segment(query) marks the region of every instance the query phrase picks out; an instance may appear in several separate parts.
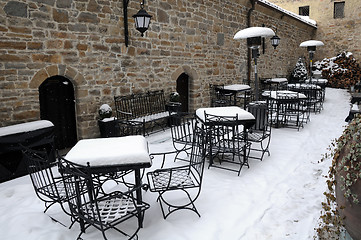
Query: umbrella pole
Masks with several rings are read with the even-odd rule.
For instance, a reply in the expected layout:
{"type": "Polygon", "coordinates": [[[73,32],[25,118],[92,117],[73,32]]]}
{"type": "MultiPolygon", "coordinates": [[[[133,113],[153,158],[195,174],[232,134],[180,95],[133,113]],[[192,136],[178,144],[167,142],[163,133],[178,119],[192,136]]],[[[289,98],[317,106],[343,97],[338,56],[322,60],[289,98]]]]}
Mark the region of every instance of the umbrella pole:
{"type": "Polygon", "coordinates": [[[259,99],[259,91],[258,80],[257,63],[258,52],[258,48],[252,48],[252,57],[254,58],[255,68],[254,66],[255,70],[255,100],[258,101],[259,99]]]}

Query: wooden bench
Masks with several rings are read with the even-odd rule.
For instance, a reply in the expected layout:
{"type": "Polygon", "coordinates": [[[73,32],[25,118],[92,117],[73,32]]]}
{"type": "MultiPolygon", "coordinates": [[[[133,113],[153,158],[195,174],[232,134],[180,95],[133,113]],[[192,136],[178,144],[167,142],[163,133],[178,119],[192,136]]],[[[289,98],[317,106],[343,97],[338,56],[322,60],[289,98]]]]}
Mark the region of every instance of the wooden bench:
{"type": "Polygon", "coordinates": [[[163,90],[158,90],[156,91],[150,91],[143,93],[134,94],[122,96],[116,96],[114,97],[116,112],[117,119],[120,126],[121,136],[131,135],[145,135],[153,132],[155,127],[163,130],[167,123],[166,119],[168,119],[170,115],[168,111],[166,111],[166,104],[163,90]]]}

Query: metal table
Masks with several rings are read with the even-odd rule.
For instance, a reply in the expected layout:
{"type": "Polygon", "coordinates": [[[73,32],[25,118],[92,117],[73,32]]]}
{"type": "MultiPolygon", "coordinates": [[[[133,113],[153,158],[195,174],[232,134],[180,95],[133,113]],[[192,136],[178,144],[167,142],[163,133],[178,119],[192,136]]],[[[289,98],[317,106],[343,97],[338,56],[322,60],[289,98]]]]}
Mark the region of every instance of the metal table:
{"type": "MultiPolygon", "coordinates": [[[[196,118],[208,131],[212,131],[218,127],[223,125],[222,121],[222,117],[228,118],[230,117],[234,117],[235,121],[231,123],[233,127],[234,126],[243,125],[243,135],[244,133],[243,139],[247,140],[247,129],[248,129],[255,124],[255,117],[249,112],[239,107],[235,106],[231,106],[227,107],[202,108],[196,109],[196,118]],[[219,116],[220,118],[216,121],[210,121],[206,119],[206,114],[209,114],[213,116],[219,116]]],[[[213,162],[212,149],[212,132],[206,135],[208,138],[207,143],[210,149],[209,153],[210,159],[209,166],[212,166],[213,162]]],[[[248,165],[247,161],[246,146],[243,149],[243,162],[238,172],[239,175],[241,169],[243,165],[248,165]]],[[[228,122],[224,124],[230,124],[228,122]]]]}
{"type": "MultiPolygon", "coordinates": [[[[274,102],[276,106],[276,121],[275,126],[277,129],[280,125],[280,120],[279,120],[281,105],[288,102],[288,100],[293,99],[307,100],[307,96],[305,94],[287,90],[279,90],[277,91],[264,91],[262,94],[263,97],[269,100],[269,104],[271,104],[271,106],[274,102]]],[[[273,107],[268,108],[273,110],[273,107]]]]}
{"type": "Polygon", "coordinates": [[[251,90],[251,87],[249,85],[243,84],[233,84],[231,85],[226,85],[219,91],[224,91],[224,93],[229,94],[231,94],[233,99],[233,105],[236,106],[237,104],[237,95],[240,93],[244,93],[244,109],[246,106],[246,93],[251,90]]]}
{"type": "MultiPolygon", "coordinates": [[[[135,187],[139,187],[136,191],[137,202],[141,204],[142,200],[141,178],[140,169],[151,167],[152,163],[149,155],[147,141],[143,136],[138,135],[132,136],[109,138],[85,139],[78,142],[68,153],[65,157],[66,160],[85,167],[89,165],[91,173],[98,174],[102,174],[113,173],[121,171],[134,170],[135,180],[135,187]]],[[[138,221],[139,226],[142,227],[143,215],[138,221]]]]}

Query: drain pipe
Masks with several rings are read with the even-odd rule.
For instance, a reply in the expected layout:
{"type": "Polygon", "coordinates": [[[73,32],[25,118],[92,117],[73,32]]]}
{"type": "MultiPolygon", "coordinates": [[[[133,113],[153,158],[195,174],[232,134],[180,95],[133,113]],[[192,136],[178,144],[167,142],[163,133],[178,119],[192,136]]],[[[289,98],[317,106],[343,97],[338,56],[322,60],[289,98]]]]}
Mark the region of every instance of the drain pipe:
{"type": "MultiPolygon", "coordinates": [[[[250,85],[251,80],[251,76],[252,64],[251,66],[252,60],[252,54],[251,49],[247,47],[247,57],[248,55],[247,62],[247,84],[250,85]]],[[[251,20],[252,12],[255,10],[255,6],[258,1],[259,0],[250,0],[252,6],[249,10],[247,16],[247,27],[251,27],[251,20]]]]}

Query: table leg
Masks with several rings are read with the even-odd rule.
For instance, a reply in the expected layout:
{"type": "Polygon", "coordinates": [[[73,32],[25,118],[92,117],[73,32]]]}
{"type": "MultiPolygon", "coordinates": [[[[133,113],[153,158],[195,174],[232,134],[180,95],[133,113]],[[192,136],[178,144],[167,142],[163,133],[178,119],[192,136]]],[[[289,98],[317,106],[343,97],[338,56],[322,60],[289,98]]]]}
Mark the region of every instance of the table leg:
{"type": "MultiPolygon", "coordinates": [[[[141,180],[140,169],[135,169],[135,187],[137,187],[136,192],[137,204],[140,205],[142,204],[142,190],[140,186],[141,186],[141,180]]],[[[144,217],[142,212],[139,212],[138,223],[138,225],[141,229],[143,226],[143,219],[144,217]]]]}

